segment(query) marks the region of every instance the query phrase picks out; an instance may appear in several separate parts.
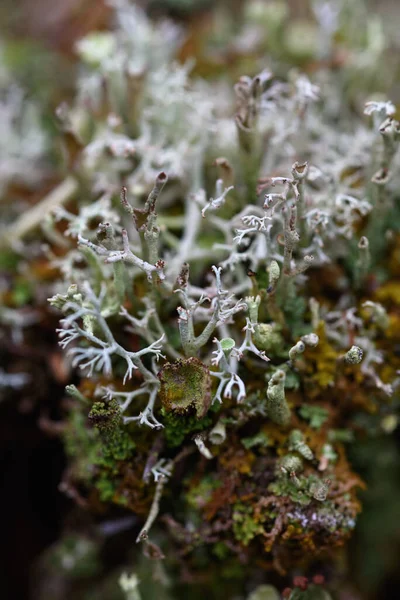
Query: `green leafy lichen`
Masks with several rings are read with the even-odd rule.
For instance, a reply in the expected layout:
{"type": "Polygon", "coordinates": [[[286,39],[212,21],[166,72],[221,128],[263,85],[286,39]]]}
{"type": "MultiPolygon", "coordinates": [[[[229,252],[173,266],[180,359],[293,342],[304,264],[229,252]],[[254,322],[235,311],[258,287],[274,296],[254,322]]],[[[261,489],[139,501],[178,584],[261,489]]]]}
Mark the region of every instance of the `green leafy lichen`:
{"type": "Polygon", "coordinates": [[[241,442],[246,449],[250,449],[254,447],[260,446],[261,447],[266,447],[269,445],[270,441],[268,437],[268,435],[263,432],[261,432],[251,437],[243,438],[242,437],[241,442]]]}
{"type": "Polygon", "coordinates": [[[233,512],[232,516],[233,522],[233,531],[236,539],[247,546],[254,537],[262,533],[264,529],[262,524],[254,520],[253,510],[251,506],[247,506],[241,503],[236,503],[233,508],[233,512]]]}
{"type": "Polygon", "coordinates": [[[299,413],[302,418],[308,421],[311,427],[315,429],[319,429],[325,423],[329,416],[329,412],[327,409],[317,405],[303,404],[299,410],[299,413]]]}

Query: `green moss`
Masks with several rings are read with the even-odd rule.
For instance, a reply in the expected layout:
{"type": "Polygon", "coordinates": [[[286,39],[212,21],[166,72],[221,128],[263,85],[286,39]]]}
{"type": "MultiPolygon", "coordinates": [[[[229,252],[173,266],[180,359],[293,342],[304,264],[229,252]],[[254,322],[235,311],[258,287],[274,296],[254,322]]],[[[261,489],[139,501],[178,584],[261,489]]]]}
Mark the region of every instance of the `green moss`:
{"type": "Polygon", "coordinates": [[[106,438],[102,438],[102,443],[94,463],[96,470],[95,486],[99,493],[101,502],[115,502],[119,504],[125,504],[126,499],[122,496],[115,497],[120,481],[121,465],[126,462],[134,459],[135,444],[127,431],[120,428],[117,433],[106,438]]]}
{"type": "Polygon", "coordinates": [[[114,461],[127,461],[132,457],[135,448],[135,444],[128,432],[121,429],[118,433],[119,434],[112,437],[112,438],[102,445],[102,453],[105,463],[111,466],[114,461]]]}
{"type": "MultiPolygon", "coordinates": [[[[132,460],[134,455],[135,444],[120,420],[120,427],[114,423],[111,434],[104,435],[96,428],[88,427],[88,421],[85,406],[80,403],[73,406],[69,414],[67,426],[64,435],[64,439],[66,451],[71,460],[74,475],[87,484],[92,482],[100,494],[101,501],[110,502],[114,500],[116,490],[118,486],[121,463],[132,460]]],[[[93,404],[91,413],[99,417],[104,416],[103,402],[93,404]]]]}
{"type": "Polygon", "coordinates": [[[122,424],[122,419],[118,401],[113,399],[105,402],[105,400],[96,402],[93,404],[88,416],[89,420],[102,435],[106,437],[113,437],[114,435],[119,433],[119,429],[122,424]]]}
{"type": "Polygon", "coordinates": [[[71,409],[68,416],[63,439],[66,453],[73,465],[73,469],[74,473],[77,477],[85,482],[92,480],[95,472],[94,466],[101,451],[101,443],[98,431],[87,427],[87,420],[86,416],[82,410],[82,405],[74,404],[71,409]]]}
{"type": "Polygon", "coordinates": [[[114,502],[124,505],[127,500],[122,496],[115,497],[120,481],[121,464],[125,462],[133,459],[134,455],[135,444],[127,432],[121,429],[118,434],[103,441],[99,452],[95,459],[96,475],[94,484],[99,493],[101,502],[114,502]]]}
{"type": "Polygon", "coordinates": [[[109,473],[101,472],[95,482],[95,486],[99,493],[100,500],[103,502],[112,502],[117,488],[117,482],[114,480],[110,480],[109,473]]]}
{"type": "Polygon", "coordinates": [[[212,418],[208,415],[199,420],[195,415],[183,415],[167,412],[165,408],[161,408],[161,413],[163,420],[165,438],[169,447],[177,447],[182,444],[187,435],[204,430],[212,425],[212,418]]]}
{"type": "Polygon", "coordinates": [[[252,507],[240,503],[234,504],[232,519],[233,517],[233,531],[236,539],[247,546],[252,539],[257,535],[261,534],[264,530],[264,529],[261,523],[255,521],[252,513],[253,511],[252,507]]]}

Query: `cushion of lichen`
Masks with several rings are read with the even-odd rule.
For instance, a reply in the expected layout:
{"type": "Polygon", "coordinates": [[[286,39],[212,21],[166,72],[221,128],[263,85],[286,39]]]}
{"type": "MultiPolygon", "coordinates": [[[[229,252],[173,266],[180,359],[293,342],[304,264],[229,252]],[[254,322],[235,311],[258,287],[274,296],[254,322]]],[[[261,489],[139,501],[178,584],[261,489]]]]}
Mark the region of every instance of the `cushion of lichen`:
{"type": "Polygon", "coordinates": [[[211,378],[208,368],[198,359],[193,357],[188,359],[178,360],[173,363],[167,363],[161,370],[158,376],[161,382],[160,395],[161,401],[164,408],[167,412],[174,412],[178,414],[186,414],[195,412],[198,418],[202,418],[207,412],[211,403],[211,378]]]}

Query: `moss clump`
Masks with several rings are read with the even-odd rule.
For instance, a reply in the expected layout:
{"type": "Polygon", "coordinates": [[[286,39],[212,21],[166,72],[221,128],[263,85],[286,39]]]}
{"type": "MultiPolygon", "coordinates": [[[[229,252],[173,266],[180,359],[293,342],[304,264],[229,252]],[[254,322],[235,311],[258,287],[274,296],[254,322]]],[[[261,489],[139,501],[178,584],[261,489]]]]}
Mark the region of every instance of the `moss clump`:
{"type": "Polygon", "coordinates": [[[177,447],[181,445],[187,435],[204,430],[212,425],[212,420],[211,416],[206,416],[199,420],[195,415],[184,415],[171,413],[167,412],[165,408],[161,408],[161,413],[163,417],[164,431],[167,444],[170,447],[177,447]]]}
{"type": "Polygon", "coordinates": [[[93,478],[94,472],[93,466],[96,461],[100,451],[101,445],[98,431],[87,427],[87,420],[86,415],[82,409],[82,405],[74,403],[70,409],[63,436],[66,453],[72,464],[72,476],[85,482],[89,482],[93,478]]]}
{"type": "Polygon", "coordinates": [[[109,438],[114,436],[118,429],[122,424],[122,419],[118,400],[112,399],[109,401],[99,401],[94,403],[88,416],[89,420],[103,436],[109,438]]]}
{"type": "Polygon", "coordinates": [[[105,472],[101,472],[95,483],[95,487],[99,493],[99,497],[102,502],[111,502],[114,500],[118,482],[110,479],[109,473],[105,472]]]}
{"type": "Polygon", "coordinates": [[[211,401],[211,380],[209,369],[197,358],[191,357],[190,359],[178,360],[173,363],[167,363],[161,370],[158,375],[161,383],[160,396],[163,407],[167,414],[171,412],[180,415],[195,414],[198,419],[204,417],[210,407],[211,401]]]}
{"type": "Polygon", "coordinates": [[[127,431],[122,426],[116,427],[110,433],[107,429],[105,437],[102,433],[102,442],[94,463],[96,470],[95,486],[102,502],[115,502],[119,504],[124,504],[124,497],[115,497],[119,484],[122,478],[123,469],[127,462],[133,459],[135,448],[135,444],[127,431]]]}
{"type": "Polygon", "coordinates": [[[118,435],[115,435],[108,439],[102,446],[102,453],[103,459],[102,464],[112,469],[114,461],[126,461],[131,458],[136,445],[129,434],[121,428],[118,432],[118,435]]]}
{"type": "Polygon", "coordinates": [[[253,511],[252,507],[243,505],[242,503],[236,503],[233,509],[233,530],[235,538],[246,546],[255,536],[263,533],[264,529],[261,523],[256,522],[253,515],[253,511]]]}

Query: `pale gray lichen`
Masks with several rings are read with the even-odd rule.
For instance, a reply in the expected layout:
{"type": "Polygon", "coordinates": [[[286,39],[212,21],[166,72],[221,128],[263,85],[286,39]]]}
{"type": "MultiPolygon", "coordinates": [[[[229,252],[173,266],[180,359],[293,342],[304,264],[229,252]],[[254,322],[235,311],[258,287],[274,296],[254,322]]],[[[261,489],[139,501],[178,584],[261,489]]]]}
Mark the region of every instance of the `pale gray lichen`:
{"type": "Polygon", "coordinates": [[[353,365],[358,364],[362,361],[363,355],[363,351],[360,347],[356,346],[353,345],[348,351],[345,355],[344,360],[348,363],[353,365]]]}
{"type": "Polygon", "coordinates": [[[268,382],[267,389],[267,413],[269,418],[275,423],[282,426],[287,426],[290,422],[291,413],[285,397],[285,382],[286,376],[284,370],[277,370],[271,377],[268,382]]]}
{"type": "Polygon", "coordinates": [[[290,432],[289,439],[289,450],[298,452],[303,457],[308,460],[313,460],[314,456],[312,451],[309,447],[305,442],[305,438],[303,433],[299,430],[295,429],[290,432]]]}

